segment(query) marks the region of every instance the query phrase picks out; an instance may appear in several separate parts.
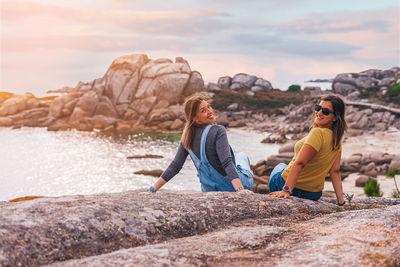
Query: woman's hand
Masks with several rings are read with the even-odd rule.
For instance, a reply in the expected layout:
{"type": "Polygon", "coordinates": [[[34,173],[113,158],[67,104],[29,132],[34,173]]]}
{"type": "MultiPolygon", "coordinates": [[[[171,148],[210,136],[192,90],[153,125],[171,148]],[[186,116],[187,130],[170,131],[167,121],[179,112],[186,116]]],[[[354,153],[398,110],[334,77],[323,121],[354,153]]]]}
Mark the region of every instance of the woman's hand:
{"type": "Polygon", "coordinates": [[[285,198],[285,199],[289,197],[290,195],[290,193],[286,191],[274,191],[276,192],[272,192],[268,194],[274,197],[285,198]]]}
{"type": "Polygon", "coordinates": [[[254,192],[246,189],[243,189],[236,192],[243,194],[253,193],[254,192]]]}

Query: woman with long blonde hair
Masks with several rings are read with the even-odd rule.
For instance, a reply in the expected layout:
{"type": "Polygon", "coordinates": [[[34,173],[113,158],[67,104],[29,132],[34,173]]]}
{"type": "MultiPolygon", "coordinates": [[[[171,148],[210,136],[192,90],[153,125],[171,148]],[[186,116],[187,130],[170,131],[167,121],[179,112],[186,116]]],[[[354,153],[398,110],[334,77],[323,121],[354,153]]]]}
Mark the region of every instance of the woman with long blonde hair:
{"type": "Polygon", "coordinates": [[[184,106],[184,111],[186,122],[179,147],[174,159],[156,182],[150,189],[151,193],[156,193],[160,188],[177,174],[181,169],[188,155],[190,155],[197,169],[201,184],[201,188],[203,192],[215,191],[248,192],[253,189],[254,183],[253,176],[250,170],[250,163],[248,157],[243,153],[234,154],[228,142],[226,130],[223,126],[215,124],[215,119],[213,110],[204,95],[197,94],[186,99],[184,106]]]}

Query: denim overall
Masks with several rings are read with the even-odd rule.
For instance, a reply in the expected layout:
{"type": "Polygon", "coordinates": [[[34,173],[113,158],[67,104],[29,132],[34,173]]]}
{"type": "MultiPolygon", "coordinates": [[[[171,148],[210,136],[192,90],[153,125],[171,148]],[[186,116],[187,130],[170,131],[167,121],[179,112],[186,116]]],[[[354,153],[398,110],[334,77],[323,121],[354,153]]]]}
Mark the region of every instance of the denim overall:
{"type": "MultiPolygon", "coordinates": [[[[202,134],[201,140],[201,144],[200,153],[201,160],[199,160],[192,150],[189,150],[189,153],[198,171],[198,175],[200,179],[202,192],[221,191],[236,192],[231,182],[231,180],[223,176],[217,171],[216,171],[208,161],[205,150],[205,146],[208,133],[212,125],[208,125],[204,130],[202,134]]],[[[245,189],[252,190],[254,186],[254,182],[253,175],[250,169],[250,164],[248,156],[245,153],[241,152],[236,155],[238,163],[236,166],[236,161],[234,153],[230,147],[233,162],[236,167],[238,174],[242,184],[245,189]]]]}
{"type": "MultiPolygon", "coordinates": [[[[281,175],[285,169],[287,165],[284,163],[279,163],[273,170],[270,175],[269,186],[269,192],[280,191],[282,190],[286,182],[282,177],[281,175]]],[[[293,188],[292,193],[291,195],[294,196],[306,199],[314,200],[317,201],[322,195],[322,191],[316,192],[312,192],[296,188],[293,188]]]]}

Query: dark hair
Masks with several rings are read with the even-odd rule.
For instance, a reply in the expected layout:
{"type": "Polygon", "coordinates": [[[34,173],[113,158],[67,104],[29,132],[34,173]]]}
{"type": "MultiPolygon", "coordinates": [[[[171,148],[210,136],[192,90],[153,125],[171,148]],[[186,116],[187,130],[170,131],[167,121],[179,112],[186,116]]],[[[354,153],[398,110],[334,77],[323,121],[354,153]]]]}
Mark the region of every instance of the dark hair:
{"type": "MultiPolygon", "coordinates": [[[[333,124],[332,126],[333,136],[333,150],[336,150],[340,148],[340,146],[344,133],[347,129],[347,123],[345,119],[345,103],[339,96],[331,94],[326,96],[325,96],[320,99],[322,101],[327,101],[331,102],[336,120],[333,124]]],[[[314,114],[313,112],[313,122],[314,120],[315,112],[314,114]]],[[[311,126],[314,127],[314,124],[311,126]]]]}
{"type": "Polygon", "coordinates": [[[183,132],[181,140],[182,144],[185,149],[190,150],[190,149],[194,136],[196,124],[193,120],[196,115],[198,107],[203,100],[207,101],[207,99],[204,95],[198,94],[191,96],[186,99],[184,105],[184,113],[186,120],[185,126],[183,132]]]}

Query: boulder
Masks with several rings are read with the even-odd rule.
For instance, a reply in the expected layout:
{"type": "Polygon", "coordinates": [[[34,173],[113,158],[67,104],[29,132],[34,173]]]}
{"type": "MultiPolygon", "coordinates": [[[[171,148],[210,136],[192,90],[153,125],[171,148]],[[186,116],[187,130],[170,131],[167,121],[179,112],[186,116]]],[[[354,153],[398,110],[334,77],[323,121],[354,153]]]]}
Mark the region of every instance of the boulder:
{"type": "Polygon", "coordinates": [[[172,124],[171,123],[170,130],[174,131],[181,130],[182,130],[184,126],[184,122],[181,120],[177,118],[177,120],[176,118],[172,124]]]}
{"type": "Polygon", "coordinates": [[[49,113],[49,115],[55,118],[58,118],[62,116],[62,110],[67,99],[67,96],[57,96],[52,102],[50,106],[49,113]]]}
{"type": "Polygon", "coordinates": [[[357,88],[353,85],[347,84],[341,82],[337,82],[332,85],[334,93],[342,95],[347,95],[355,91],[356,89],[357,88]]]}
{"type": "Polygon", "coordinates": [[[289,164],[289,163],[292,159],[294,155],[294,151],[293,153],[287,152],[271,156],[267,158],[266,164],[269,168],[273,168],[280,163],[282,163],[289,164]]]}
{"type": "Polygon", "coordinates": [[[175,121],[164,121],[158,124],[158,128],[164,130],[170,130],[171,127],[174,122],[175,121]]]}
{"type": "Polygon", "coordinates": [[[117,118],[107,117],[103,115],[95,115],[92,120],[93,128],[100,129],[104,129],[111,125],[113,125],[117,122],[117,118]]]}
{"type": "Polygon", "coordinates": [[[374,78],[366,76],[361,76],[355,79],[355,81],[356,85],[358,89],[367,88],[369,88],[378,85],[378,80],[374,78]]]}
{"type": "Polygon", "coordinates": [[[262,165],[258,166],[256,169],[255,167],[254,174],[256,174],[258,176],[268,175],[267,174],[268,167],[265,165],[262,165]]]}
{"type": "Polygon", "coordinates": [[[134,172],[134,174],[138,174],[150,176],[159,177],[162,175],[163,171],[164,170],[158,169],[156,170],[141,170],[134,172]]]}
{"type": "Polygon", "coordinates": [[[10,115],[9,118],[10,118],[17,124],[32,127],[47,127],[50,122],[51,121],[55,119],[53,118],[48,118],[49,110],[49,108],[45,107],[41,108],[38,108],[28,109],[18,113],[14,115],[10,115]]]}
{"type": "Polygon", "coordinates": [[[233,91],[237,91],[243,89],[247,89],[243,84],[237,83],[232,83],[230,87],[230,89],[235,90],[233,91]]]}
{"type": "Polygon", "coordinates": [[[249,93],[253,93],[254,96],[254,92],[258,92],[265,91],[266,89],[260,86],[252,86],[251,89],[252,90],[247,92],[249,93]]]}
{"type": "Polygon", "coordinates": [[[305,92],[309,92],[311,97],[317,96],[323,93],[322,92],[322,91],[320,87],[314,87],[308,86],[303,89],[305,92]]]}
{"type": "Polygon", "coordinates": [[[344,160],[347,161],[349,163],[360,163],[363,157],[363,155],[359,153],[355,154],[352,154],[350,158],[344,160]]]}
{"type": "Polygon", "coordinates": [[[355,181],[355,186],[358,187],[364,187],[371,179],[372,181],[372,178],[366,175],[361,175],[357,177],[355,181]]]}
{"type": "Polygon", "coordinates": [[[224,76],[219,78],[217,83],[218,85],[218,87],[223,88],[230,88],[230,86],[232,82],[232,78],[229,76],[224,76]]]}
{"type": "Polygon", "coordinates": [[[184,118],[183,111],[181,106],[179,105],[172,105],[174,106],[170,106],[167,108],[163,108],[153,109],[147,117],[148,117],[147,122],[147,124],[152,125],[156,125],[161,122],[166,121],[173,121],[177,118],[180,118],[183,122],[184,118]]]}
{"type": "Polygon", "coordinates": [[[97,94],[96,94],[92,91],[91,91],[79,98],[78,102],[77,102],[69,119],[69,123],[71,123],[71,125],[78,125],[80,120],[86,117],[91,117],[96,109],[97,103],[98,103],[98,99],[97,94]]]}
{"type": "Polygon", "coordinates": [[[72,99],[65,103],[64,107],[62,109],[61,114],[63,117],[67,117],[71,115],[73,110],[74,110],[76,104],[79,100],[79,98],[74,98],[76,99],[72,99]]]}
{"type": "MultiPolygon", "coordinates": [[[[255,94],[255,92],[251,91],[246,91],[246,93],[245,91],[246,95],[250,96],[254,96],[255,94]]],[[[246,109],[245,105],[244,107],[243,105],[243,109],[246,109]]]]}
{"type": "Polygon", "coordinates": [[[375,163],[377,165],[381,165],[386,163],[390,163],[395,156],[387,153],[379,152],[372,152],[369,156],[371,161],[375,163]]]}
{"type": "Polygon", "coordinates": [[[5,100],[1,105],[0,108],[0,116],[6,116],[15,114],[25,109],[26,109],[26,107],[27,97],[21,96],[15,96],[5,100]]]}
{"type": "Polygon", "coordinates": [[[101,115],[107,117],[114,118],[118,118],[118,115],[111,101],[108,97],[102,96],[99,99],[99,103],[98,103],[94,112],[94,115],[101,115]]]}
{"type": "Polygon", "coordinates": [[[225,126],[225,127],[229,125],[229,121],[225,113],[217,111],[218,110],[214,110],[214,115],[216,119],[216,122],[217,124],[225,126]]]}
{"type": "MultiPolygon", "coordinates": [[[[232,83],[237,83],[242,85],[245,87],[249,88],[254,85],[255,81],[256,83],[257,78],[256,76],[250,75],[243,73],[239,73],[235,75],[234,74],[232,81],[232,83]]],[[[232,87],[231,88],[232,90],[232,87]]]]}
{"type": "Polygon", "coordinates": [[[155,78],[148,82],[146,80],[142,80],[139,84],[135,97],[137,99],[143,98],[147,98],[152,96],[156,96],[158,100],[164,99],[164,100],[168,101],[169,105],[173,105],[178,103],[181,99],[181,95],[183,92],[190,76],[189,74],[185,73],[175,73],[171,74],[166,74],[155,78]]]}
{"type": "Polygon", "coordinates": [[[291,141],[289,142],[288,142],[283,145],[279,148],[279,153],[290,152],[294,152],[294,148],[297,141],[291,141]]]}
{"type": "Polygon", "coordinates": [[[195,93],[198,92],[202,91],[204,87],[204,82],[201,74],[197,71],[192,71],[188,82],[182,93],[181,100],[183,100],[187,97],[190,96],[195,93]]]}
{"type": "Polygon", "coordinates": [[[229,127],[234,128],[238,127],[242,127],[246,126],[246,122],[241,120],[239,121],[233,121],[229,122],[229,127]]]}
{"type": "Polygon", "coordinates": [[[255,86],[260,87],[266,90],[272,90],[273,88],[270,82],[266,80],[265,80],[262,78],[258,78],[254,83],[255,86]]]}
{"type": "Polygon", "coordinates": [[[146,154],[144,155],[139,155],[127,156],[127,159],[139,159],[148,158],[157,159],[162,158],[164,157],[160,155],[150,154],[146,154]]]}
{"type": "Polygon", "coordinates": [[[355,127],[358,129],[365,129],[368,125],[369,119],[368,121],[368,117],[369,116],[365,115],[361,117],[360,122],[359,120],[355,127]]]}
{"type": "Polygon", "coordinates": [[[106,82],[104,78],[105,77],[100,77],[102,78],[95,79],[93,82],[93,86],[92,90],[98,94],[96,95],[103,96],[105,92],[105,88],[106,82]]]}
{"type": "MultiPolygon", "coordinates": [[[[118,100],[121,94],[124,90],[126,84],[131,80],[132,81],[128,84],[132,87],[133,82],[131,78],[132,76],[139,78],[135,73],[138,73],[145,64],[150,61],[146,55],[140,54],[142,55],[128,55],[119,57],[113,61],[111,65],[104,76],[105,84],[105,94],[112,102],[115,105],[120,102],[118,100]]],[[[124,97],[126,97],[128,93],[124,93],[124,97]]],[[[131,93],[135,94],[135,90],[131,93]]]]}
{"type": "Polygon", "coordinates": [[[398,155],[394,158],[393,158],[389,166],[389,169],[393,169],[400,170],[400,155],[398,155]]]}
{"type": "Polygon", "coordinates": [[[347,95],[346,99],[352,101],[359,101],[360,99],[360,93],[359,91],[355,91],[347,95]]]}
{"type": "Polygon", "coordinates": [[[227,108],[227,110],[234,111],[238,109],[239,107],[238,103],[234,103],[230,104],[227,108]]]}
{"type": "Polygon", "coordinates": [[[12,119],[8,117],[0,117],[0,127],[8,127],[13,125],[14,123],[12,119]]]}
{"type": "Polygon", "coordinates": [[[71,128],[71,127],[68,122],[68,118],[60,118],[62,119],[58,119],[50,123],[48,127],[47,128],[48,131],[52,131],[67,130],[71,128]]]}
{"type": "Polygon", "coordinates": [[[213,83],[210,82],[210,84],[209,82],[206,88],[207,91],[213,92],[217,92],[221,90],[221,89],[217,84],[213,83]]]}

